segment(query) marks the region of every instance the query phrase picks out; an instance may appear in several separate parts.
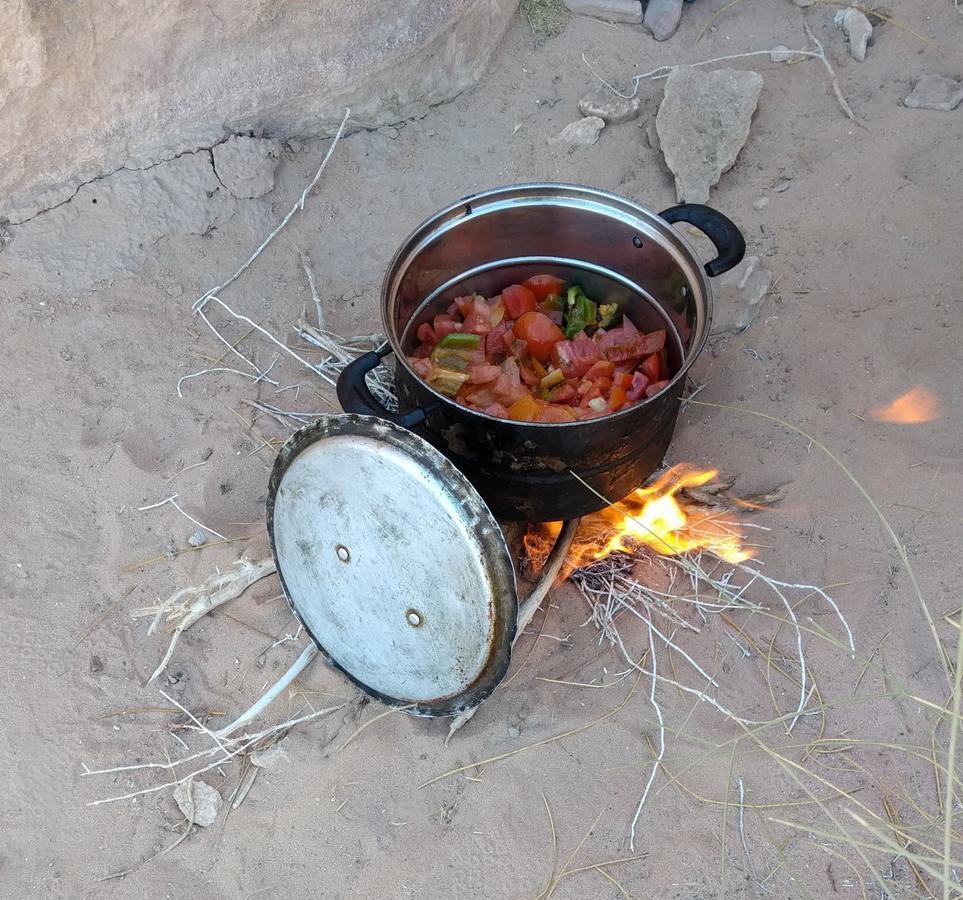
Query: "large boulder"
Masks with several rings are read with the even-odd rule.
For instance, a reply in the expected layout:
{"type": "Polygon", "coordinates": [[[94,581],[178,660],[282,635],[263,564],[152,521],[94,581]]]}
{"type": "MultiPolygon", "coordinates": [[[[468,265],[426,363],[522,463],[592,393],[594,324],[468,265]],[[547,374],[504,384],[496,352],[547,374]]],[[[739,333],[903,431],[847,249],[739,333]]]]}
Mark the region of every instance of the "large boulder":
{"type": "Polygon", "coordinates": [[[147,0],[136,5],[99,0],[20,0],[0,21],[0,221],[20,222],[70,197],[82,184],[120,168],[143,168],[186,152],[210,147],[235,133],[276,139],[332,134],[349,104],[353,129],[398,121],[454,96],[479,78],[518,5],[518,0],[255,0],[240,4],[231,0],[147,0]]]}

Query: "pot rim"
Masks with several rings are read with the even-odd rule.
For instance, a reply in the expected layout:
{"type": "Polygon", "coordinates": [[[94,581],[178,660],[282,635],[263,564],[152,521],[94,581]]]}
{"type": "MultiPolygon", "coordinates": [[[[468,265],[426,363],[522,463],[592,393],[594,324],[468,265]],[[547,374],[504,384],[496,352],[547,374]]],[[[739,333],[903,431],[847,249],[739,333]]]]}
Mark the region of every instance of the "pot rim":
{"type": "Polygon", "coordinates": [[[487,422],[539,428],[573,428],[635,415],[652,403],[663,400],[684,382],[691,367],[703,352],[710,333],[713,310],[712,288],[700,257],[690,241],[657,213],[619,194],[586,185],[560,182],[531,182],[504,185],[464,196],[430,216],[409,233],[392,257],[383,280],[380,299],[383,330],[398,364],[437,399],[461,411],[487,422]],[[485,203],[530,203],[551,199],[551,194],[572,200],[574,205],[605,207],[602,211],[612,215],[620,211],[624,214],[618,217],[628,223],[632,216],[660,232],[665,249],[676,249],[677,255],[693,269],[689,281],[697,280],[703,292],[705,315],[697,319],[701,331],[686,353],[678,370],[662,391],[627,408],[590,419],[567,422],[521,422],[497,417],[456,403],[449,397],[437,391],[413,371],[401,347],[396,331],[389,318],[389,298],[398,281],[402,263],[415,257],[429,242],[456,225],[464,216],[473,214],[473,207],[485,203]]]}

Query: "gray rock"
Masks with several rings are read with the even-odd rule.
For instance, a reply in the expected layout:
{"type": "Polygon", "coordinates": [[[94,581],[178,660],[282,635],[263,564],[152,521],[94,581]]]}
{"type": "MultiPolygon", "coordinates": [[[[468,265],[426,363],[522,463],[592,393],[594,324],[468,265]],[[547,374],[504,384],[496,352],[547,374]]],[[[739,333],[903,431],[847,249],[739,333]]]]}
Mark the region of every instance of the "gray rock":
{"type": "Polygon", "coordinates": [[[783,45],[776,45],[770,52],[770,60],[774,63],[779,63],[786,62],[793,57],[793,52],[787,47],[783,45]]]}
{"type": "Polygon", "coordinates": [[[934,74],[926,74],[919,79],[910,94],[904,101],[904,106],[912,108],[930,109],[944,111],[950,111],[956,108],[963,100],[963,84],[953,79],[934,74]]]}
{"type": "Polygon", "coordinates": [[[834,17],[834,24],[845,33],[851,56],[858,61],[864,61],[868,43],[873,31],[873,26],[865,14],[855,8],[848,8],[837,12],[834,17]]]}
{"type": "Polygon", "coordinates": [[[568,125],[557,135],[548,139],[548,143],[552,145],[566,145],[572,147],[587,147],[593,145],[597,142],[599,135],[605,124],[604,120],[597,116],[588,116],[568,125]]]}
{"type": "Polygon", "coordinates": [[[0,216],[15,224],[70,197],[82,183],[122,168],[140,168],[212,145],[233,133],[294,137],[331,136],[348,105],[352,110],[351,128],[371,127],[398,121],[457,95],[478,80],[518,9],[518,0],[406,0],[401,4],[376,0],[251,0],[240,7],[234,0],[169,0],[146,15],[138,4],[118,4],[110,0],[46,0],[40,3],[5,4],[0,20],[0,216]]]}
{"type": "Polygon", "coordinates": [[[716,294],[718,298],[719,313],[717,333],[727,333],[738,334],[747,330],[757,316],[772,283],[772,272],[762,267],[758,256],[747,256],[740,264],[716,280],[716,294]]]}
{"type": "Polygon", "coordinates": [[[643,25],[657,41],[664,41],[671,37],[675,32],[680,22],[683,9],[683,0],[650,0],[644,12],[643,25]]]}
{"type": "Polygon", "coordinates": [[[777,193],[782,193],[788,190],[791,186],[792,182],[789,180],[785,180],[780,182],[773,187],[773,191],[777,193]]]}
{"type": "Polygon", "coordinates": [[[620,124],[633,120],[638,117],[641,109],[641,102],[639,98],[626,99],[610,95],[594,94],[588,94],[579,100],[578,109],[585,116],[594,116],[600,118],[607,124],[613,125],[620,124]]]}
{"type": "Polygon", "coordinates": [[[755,211],[760,211],[766,208],[770,202],[768,197],[762,197],[752,202],[752,206],[755,211]]]}
{"type": "Polygon", "coordinates": [[[519,728],[514,725],[510,725],[507,729],[508,736],[514,739],[519,737],[521,732],[519,728]]]}
{"type": "Polygon", "coordinates": [[[226,189],[238,199],[251,199],[261,197],[273,190],[274,176],[281,145],[277,141],[236,135],[213,148],[212,155],[215,173],[226,189]]]}
{"type": "Polygon", "coordinates": [[[223,803],[222,797],[217,790],[204,782],[189,779],[175,787],[173,795],[178,806],[185,818],[202,827],[208,827],[214,822],[223,803]]]}
{"type": "Polygon", "coordinates": [[[566,6],[572,13],[604,19],[608,21],[635,24],[640,24],[642,20],[642,5],[640,0],[564,0],[566,6]]]}
{"type": "Polygon", "coordinates": [[[653,150],[661,151],[661,145],[656,125],[656,119],[651,117],[645,125],[646,142],[653,150]]]}
{"type": "Polygon", "coordinates": [[[256,751],[251,754],[250,760],[253,765],[267,770],[275,770],[287,760],[287,753],[282,741],[279,741],[262,750],[256,751]]]}
{"type": "Polygon", "coordinates": [[[663,155],[668,166],[675,176],[677,196],[680,202],[708,202],[710,189],[733,165],[748,136],[752,115],[756,108],[763,85],[763,77],[756,72],[727,69],[705,72],[692,67],[680,67],[673,70],[665,84],[665,95],[658,112],[656,122],[663,155]]]}
{"type": "Polygon", "coordinates": [[[201,547],[207,543],[207,536],[202,530],[197,530],[188,537],[187,542],[190,547],[201,547]]]}

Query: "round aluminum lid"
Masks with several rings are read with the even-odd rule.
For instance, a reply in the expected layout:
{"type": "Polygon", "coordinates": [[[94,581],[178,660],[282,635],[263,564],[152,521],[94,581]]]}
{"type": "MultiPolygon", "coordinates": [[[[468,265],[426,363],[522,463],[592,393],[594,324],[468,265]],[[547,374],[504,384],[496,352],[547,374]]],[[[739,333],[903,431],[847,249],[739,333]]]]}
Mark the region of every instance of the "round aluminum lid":
{"type": "Polygon", "coordinates": [[[331,661],[366,692],[391,705],[409,706],[420,715],[453,715],[478,704],[489,695],[508,669],[518,607],[514,569],[503,533],[485,503],[463,475],[435,448],[408,430],[369,415],[325,416],[294,434],[282,448],[271,475],[267,505],[268,530],[282,588],[297,618],[331,661]]]}

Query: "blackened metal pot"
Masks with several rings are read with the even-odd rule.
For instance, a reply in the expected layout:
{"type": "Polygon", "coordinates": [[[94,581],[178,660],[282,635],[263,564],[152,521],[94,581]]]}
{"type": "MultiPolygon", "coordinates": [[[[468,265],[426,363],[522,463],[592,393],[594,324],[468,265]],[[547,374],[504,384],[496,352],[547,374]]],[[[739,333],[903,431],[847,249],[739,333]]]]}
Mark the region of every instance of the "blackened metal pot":
{"type": "Polygon", "coordinates": [[[382,288],[382,316],[387,342],[378,352],[362,355],[345,369],[338,382],[338,397],[345,412],[375,415],[416,431],[448,457],[476,488],[497,518],[536,521],[567,520],[594,512],[632,492],[659,467],[672,436],[688,370],[704,348],[711,324],[712,300],[709,278],[726,272],[742,260],[746,242],[732,221],[709,207],[693,204],[676,206],[657,214],[625,198],[592,188],[560,184],[529,184],[499,188],[468,197],[432,216],[410,235],[392,259],[382,288]],[[669,364],[675,375],[663,393],[606,417],[569,423],[527,423],[500,419],[464,407],[434,390],[414,373],[406,358],[417,346],[416,327],[464,293],[496,294],[507,285],[544,272],[578,283],[599,302],[615,302],[643,331],[666,327],[669,364]],[[369,393],[365,374],[394,352],[399,412],[388,411],[369,393]],[[704,266],[688,241],[672,225],[686,221],[706,234],[716,247],[718,257],[704,266]]]}

